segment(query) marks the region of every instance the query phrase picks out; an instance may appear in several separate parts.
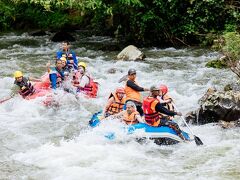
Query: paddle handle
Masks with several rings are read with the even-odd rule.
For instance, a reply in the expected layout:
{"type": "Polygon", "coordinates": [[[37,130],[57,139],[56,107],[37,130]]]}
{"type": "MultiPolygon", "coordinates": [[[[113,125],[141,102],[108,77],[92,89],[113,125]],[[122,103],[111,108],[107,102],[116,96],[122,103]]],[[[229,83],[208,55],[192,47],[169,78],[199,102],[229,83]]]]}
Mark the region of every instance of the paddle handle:
{"type": "MultiPolygon", "coordinates": [[[[196,145],[200,146],[198,145],[203,145],[203,143],[200,138],[195,135],[194,134],[190,127],[188,125],[185,119],[185,117],[184,119],[181,115],[181,118],[189,130],[193,136],[196,144],[196,145]]],[[[176,110],[178,111],[178,110],[175,104],[173,104],[176,110]]]]}
{"type": "Polygon", "coordinates": [[[0,103],[1,104],[6,101],[10,100],[12,97],[9,97],[9,98],[1,100],[0,103]]]}
{"type": "MultiPolygon", "coordinates": [[[[193,132],[189,126],[186,121],[183,117],[184,116],[180,116],[182,120],[189,130],[193,136],[195,136],[193,132]]],[[[171,104],[173,104],[175,109],[178,111],[178,109],[174,103],[171,104]]]]}
{"type": "Polygon", "coordinates": [[[187,123],[185,119],[181,116],[180,116],[182,120],[189,130],[193,136],[195,136],[193,132],[187,123]]]}

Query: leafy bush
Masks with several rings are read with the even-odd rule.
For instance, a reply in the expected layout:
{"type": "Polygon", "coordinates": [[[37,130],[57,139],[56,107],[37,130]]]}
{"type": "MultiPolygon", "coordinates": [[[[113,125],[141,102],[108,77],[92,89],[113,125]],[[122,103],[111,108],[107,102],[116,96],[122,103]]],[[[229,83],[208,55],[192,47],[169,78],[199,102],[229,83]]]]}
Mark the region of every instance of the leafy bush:
{"type": "Polygon", "coordinates": [[[127,39],[129,41],[140,45],[149,43],[158,45],[165,44],[177,45],[198,44],[203,41],[206,45],[210,45],[214,36],[226,32],[235,31],[239,28],[240,20],[239,3],[236,1],[214,0],[155,0],[151,1],[147,0],[89,0],[85,1],[73,0],[2,0],[0,3],[0,28],[3,30],[12,27],[17,27],[16,24],[20,22],[29,22],[33,27],[50,28],[62,28],[66,26],[77,25],[83,27],[90,27],[95,31],[102,34],[106,33],[127,39]]]}
{"type": "Polygon", "coordinates": [[[225,57],[228,66],[240,79],[240,34],[236,32],[229,32],[225,34],[224,35],[224,41],[222,41],[222,51],[225,57]]]}

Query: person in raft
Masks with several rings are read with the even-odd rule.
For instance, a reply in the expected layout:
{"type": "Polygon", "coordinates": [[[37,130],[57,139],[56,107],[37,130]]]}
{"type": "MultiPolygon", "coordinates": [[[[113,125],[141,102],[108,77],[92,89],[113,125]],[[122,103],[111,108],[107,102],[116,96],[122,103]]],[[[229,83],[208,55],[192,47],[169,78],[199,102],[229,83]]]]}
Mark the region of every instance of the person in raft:
{"type": "Polygon", "coordinates": [[[66,58],[67,65],[68,69],[72,69],[77,70],[78,68],[78,61],[76,55],[74,51],[70,50],[70,43],[67,41],[63,41],[61,45],[62,49],[57,52],[56,55],[57,59],[60,59],[62,57],[66,58]]]}
{"type": "MultiPolygon", "coordinates": [[[[174,111],[173,99],[168,93],[168,87],[165,85],[161,84],[159,87],[160,93],[158,97],[157,97],[161,104],[169,110],[172,111],[174,111]]],[[[161,115],[164,116],[170,120],[174,119],[173,118],[173,116],[167,116],[164,114],[161,115]]]]}
{"type": "Polygon", "coordinates": [[[65,57],[61,57],[60,59],[62,62],[62,69],[64,73],[65,74],[69,74],[71,72],[68,66],[67,65],[67,59],[65,57]]]}
{"type": "Polygon", "coordinates": [[[64,73],[62,69],[63,66],[62,61],[61,59],[57,59],[55,63],[55,67],[50,67],[50,63],[47,63],[47,69],[49,74],[49,78],[51,83],[51,87],[52,89],[56,89],[62,86],[62,85],[64,78],[64,73]]]}
{"type": "Polygon", "coordinates": [[[74,87],[77,87],[77,93],[82,92],[90,97],[95,98],[97,95],[98,87],[98,83],[94,81],[86,71],[87,64],[84,62],[79,62],[78,65],[78,70],[73,77],[73,81],[72,82],[74,87]]]}
{"type": "Polygon", "coordinates": [[[14,82],[14,87],[12,89],[11,96],[12,98],[15,94],[19,93],[23,98],[27,98],[26,97],[31,95],[35,93],[35,89],[30,81],[35,82],[41,82],[41,80],[39,79],[37,79],[29,77],[24,77],[22,72],[20,71],[15,71],[14,74],[15,81],[14,82]]]}
{"type": "Polygon", "coordinates": [[[125,103],[126,99],[124,96],[125,96],[125,93],[124,88],[120,87],[116,89],[114,93],[111,93],[109,97],[106,105],[104,109],[103,110],[103,118],[105,118],[111,115],[117,114],[118,113],[122,111],[123,111],[123,107],[125,103]]]}
{"type": "Polygon", "coordinates": [[[131,125],[136,124],[140,122],[144,122],[143,121],[138,111],[137,110],[135,103],[131,101],[128,101],[126,104],[126,110],[124,110],[120,112],[117,114],[112,115],[107,117],[107,118],[101,120],[115,119],[119,119],[123,122],[128,125],[131,125]]]}
{"type": "Polygon", "coordinates": [[[165,126],[167,126],[175,130],[177,134],[181,139],[185,140],[184,136],[181,133],[181,131],[178,125],[178,124],[173,121],[167,119],[163,117],[160,113],[161,113],[165,114],[169,116],[173,116],[177,115],[182,116],[182,114],[181,112],[177,112],[171,111],[167,109],[162,105],[161,105],[159,100],[157,98],[159,95],[160,89],[155,86],[151,86],[150,91],[150,95],[143,100],[143,109],[145,121],[148,125],[156,127],[165,126]]]}
{"type": "Polygon", "coordinates": [[[131,101],[135,103],[137,110],[140,114],[142,117],[143,113],[141,100],[141,96],[140,92],[145,91],[149,91],[149,89],[145,88],[139,86],[135,80],[136,78],[136,70],[134,69],[129,69],[128,72],[128,79],[125,86],[126,100],[126,102],[131,101]]]}

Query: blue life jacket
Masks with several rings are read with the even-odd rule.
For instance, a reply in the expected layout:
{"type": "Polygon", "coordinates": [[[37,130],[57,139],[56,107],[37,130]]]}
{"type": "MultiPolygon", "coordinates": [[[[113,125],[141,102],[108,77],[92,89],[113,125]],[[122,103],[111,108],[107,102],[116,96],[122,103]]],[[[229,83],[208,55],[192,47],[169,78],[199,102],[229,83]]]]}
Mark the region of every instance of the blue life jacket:
{"type": "Polygon", "coordinates": [[[63,80],[64,80],[64,72],[59,70],[55,67],[51,67],[50,70],[49,74],[49,78],[51,82],[51,86],[54,90],[55,89],[61,85],[63,80]]]}

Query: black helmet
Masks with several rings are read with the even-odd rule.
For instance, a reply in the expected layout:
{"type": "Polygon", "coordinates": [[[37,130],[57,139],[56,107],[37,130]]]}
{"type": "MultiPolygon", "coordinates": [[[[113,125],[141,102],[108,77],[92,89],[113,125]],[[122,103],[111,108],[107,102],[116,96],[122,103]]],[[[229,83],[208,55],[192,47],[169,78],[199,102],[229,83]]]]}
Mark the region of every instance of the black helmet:
{"type": "Polygon", "coordinates": [[[151,92],[156,91],[160,91],[160,89],[156,86],[154,85],[150,87],[150,90],[151,92]]]}
{"type": "Polygon", "coordinates": [[[131,68],[131,69],[128,70],[128,75],[135,74],[136,74],[136,70],[131,68]]]}

